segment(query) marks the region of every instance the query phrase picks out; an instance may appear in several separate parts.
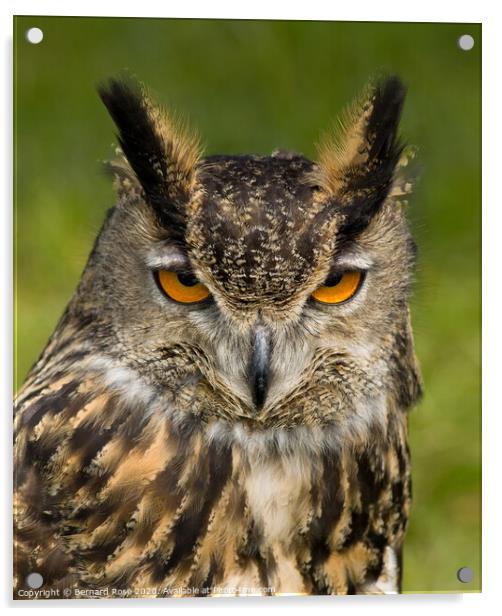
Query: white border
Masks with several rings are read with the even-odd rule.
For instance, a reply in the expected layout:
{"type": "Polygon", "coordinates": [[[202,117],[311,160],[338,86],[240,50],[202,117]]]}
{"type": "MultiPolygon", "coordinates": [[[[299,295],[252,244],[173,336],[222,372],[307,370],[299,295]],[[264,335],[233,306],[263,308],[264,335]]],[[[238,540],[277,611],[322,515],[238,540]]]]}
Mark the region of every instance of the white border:
{"type": "Polygon", "coordinates": [[[297,4],[256,0],[243,6],[236,2],[224,1],[170,3],[147,0],[135,3],[89,0],[83,2],[44,1],[6,2],[1,4],[2,61],[0,66],[2,91],[1,114],[4,160],[0,168],[0,185],[3,191],[0,226],[3,236],[1,240],[0,288],[2,300],[0,309],[1,371],[2,408],[4,421],[1,443],[5,445],[3,472],[4,505],[1,512],[3,546],[0,579],[0,596],[5,607],[24,611],[33,610],[48,613],[55,609],[82,608],[95,610],[124,609],[158,609],[187,612],[228,609],[249,612],[261,608],[300,613],[309,608],[322,611],[350,610],[351,615],[370,612],[376,614],[406,610],[406,614],[470,613],[474,610],[488,611],[498,605],[497,594],[500,572],[500,551],[499,508],[495,498],[500,489],[499,459],[497,449],[502,431],[502,410],[497,404],[500,363],[498,350],[502,347],[499,294],[500,282],[500,230],[502,226],[502,206],[500,194],[501,107],[502,99],[501,82],[496,69],[496,57],[500,57],[500,13],[489,0],[443,2],[431,1],[413,2],[360,0],[356,3],[313,0],[297,4]],[[483,360],[483,593],[460,595],[406,595],[390,597],[361,597],[254,599],[175,600],[171,603],[133,600],[20,603],[11,602],[10,540],[11,506],[5,495],[11,483],[10,447],[12,376],[12,311],[9,299],[12,295],[11,267],[12,199],[12,14],[53,15],[191,17],[274,19],[322,19],[372,21],[483,22],[483,360]]]}
{"type": "Polygon", "coordinates": [[[234,1],[214,0],[207,2],[195,0],[178,3],[149,0],[143,0],[139,3],[129,3],[122,1],[100,0],[89,0],[85,2],[67,2],[60,0],[46,0],[42,3],[36,0],[14,2],[6,2],[10,14],[40,15],[151,17],[194,17],[205,18],[284,19],[366,21],[478,22],[487,16],[487,7],[490,3],[483,0],[476,2],[457,0],[453,3],[443,3],[425,0],[420,3],[405,3],[394,0],[381,0],[377,2],[362,0],[357,3],[343,2],[329,3],[322,0],[312,0],[285,4],[279,1],[255,0],[243,6],[234,1]]]}

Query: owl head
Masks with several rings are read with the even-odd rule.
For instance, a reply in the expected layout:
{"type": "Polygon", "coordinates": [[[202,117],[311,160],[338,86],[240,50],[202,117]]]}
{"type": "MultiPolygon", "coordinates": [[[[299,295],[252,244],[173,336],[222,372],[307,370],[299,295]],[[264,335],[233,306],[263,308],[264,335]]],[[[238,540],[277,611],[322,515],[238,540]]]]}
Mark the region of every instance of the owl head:
{"type": "Polygon", "coordinates": [[[359,434],[362,428],[380,430],[390,409],[406,409],[416,401],[421,389],[407,310],[415,251],[403,209],[410,184],[404,173],[408,158],[396,134],[405,92],[400,80],[393,77],[372,83],[346,113],[340,130],[320,143],[316,162],[297,154],[278,151],[269,156],[245,155],[203,156],[197,138],[152,102],[142,87],[114,79],[100,88],[100,95],[118,130],[121,157],[111,165],[118,192],[118,203],[107,215],[68,313],[86,327],[101,358],[127,371],[132,384],[137,379],[170,412],[223,429],[259,432],[315,428],[324,433],[359,434]]]}

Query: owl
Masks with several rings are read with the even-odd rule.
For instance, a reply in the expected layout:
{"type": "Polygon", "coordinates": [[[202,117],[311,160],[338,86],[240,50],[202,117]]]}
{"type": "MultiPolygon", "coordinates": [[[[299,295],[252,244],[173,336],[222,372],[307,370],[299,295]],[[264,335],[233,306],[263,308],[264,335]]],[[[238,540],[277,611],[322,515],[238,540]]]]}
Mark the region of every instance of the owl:
{"type": "Polygon", "coordinates": [[[75,292],[45,348],[17,395],[15,416],[14,597],[147,597],[247,595],[393,593],[400,590],[402,551],[411,499],[408,412],[421,395],[421,379],[414,349],[408,305],[417,251],[404,212],[410,185],[407,169],[410,156],[396,134],[406,90],[397,76],[374,79],[344,115],[338,131],[322,140],[314,162],[298,154],[279,150],[269,155],[203,155],[197,137],[153,102],[142,85],[113,78],[98,89],[116,127],[120,149],[110,166],[119,197],[107,214],[75,292]],[[41,589],[29,591],[29,573],[42,575],[41,589]]]}

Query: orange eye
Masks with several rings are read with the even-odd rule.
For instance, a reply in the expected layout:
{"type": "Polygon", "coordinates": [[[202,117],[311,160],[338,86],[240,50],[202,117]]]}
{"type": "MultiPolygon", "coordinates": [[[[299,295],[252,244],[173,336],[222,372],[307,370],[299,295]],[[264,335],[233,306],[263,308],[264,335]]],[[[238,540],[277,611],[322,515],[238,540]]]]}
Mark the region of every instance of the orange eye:
{"type": "Polygon", "coordinates": [[[355,294],[359,287],[363,276],[362,272],[358,271],[352,271],[329,276],[325,283],[312,293],[312,297],[319,302],[327,304],[337,304],[345,301],[349,299],[355,294]]]}
{"type": "Polygon", "coordinates": [[[174,301],[186,304],[190,304],[200,302],[208,298],[210,294],[206,286],[201,283],[190,273],[185,273],[163,270],[159,270],[157,275],[159,284],[163,291],[174,301]]]}

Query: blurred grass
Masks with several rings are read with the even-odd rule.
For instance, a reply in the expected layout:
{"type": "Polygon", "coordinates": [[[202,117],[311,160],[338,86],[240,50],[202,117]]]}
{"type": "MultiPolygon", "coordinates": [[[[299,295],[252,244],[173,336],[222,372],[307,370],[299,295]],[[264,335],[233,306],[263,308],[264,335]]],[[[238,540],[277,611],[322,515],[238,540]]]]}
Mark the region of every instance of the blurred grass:
{"type": "Polygon", "coordinates": [[[95,83],[126,68],[150,86],[159,99],[190,117],[205,139],[208,153],[269,152],[278,147],[295,149],[312,158],[319,131],[329,126],[335,116],[377,70],[397,72],[410,88],[401,128],[406,140],[419,146],[422,177],[409,212],[421,253],[412,308],[417,350],[423,369],[426,397],[411,417],[411,447],[413,459],[414,503],[405,552],[404,591],[415,592],[480,590],[481,585],[480,530],[480,224],[481,220],[480,153],[481,29],[480,25],[228,21],[31,17],[15,17],[16,249],[16,310],[15,380],[18,387],[45,343],[76,284],[107,207],[114,201],[112,190],[97,161],[112,156],[113,126],[95,93],[95,83]],[[26,43],[23,32],[34,25],[44,30],[44,42],[36,46],[26,43]],[[477,43],[471,52],[460,52],[455,42],[462,33],[471,33],[477,43]],[[476,578],[466,586],[456,581],[456,570],[462,566],[472,566],[476,578]]]}

